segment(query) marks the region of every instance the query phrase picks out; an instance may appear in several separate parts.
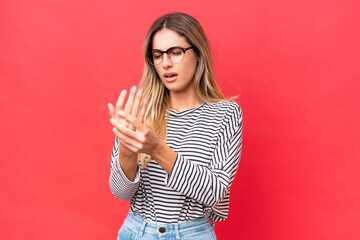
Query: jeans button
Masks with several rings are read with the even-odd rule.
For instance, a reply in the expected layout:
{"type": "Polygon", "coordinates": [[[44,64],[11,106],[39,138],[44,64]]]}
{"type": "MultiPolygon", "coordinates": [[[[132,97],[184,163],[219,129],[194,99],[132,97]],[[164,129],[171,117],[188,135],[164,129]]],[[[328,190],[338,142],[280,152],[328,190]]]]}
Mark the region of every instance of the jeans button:
{"type": "Polygon", "coordinates": [[[159,230],[160,233],[165,233],[166,229],[164,227],[160,227],[159,230]]]}

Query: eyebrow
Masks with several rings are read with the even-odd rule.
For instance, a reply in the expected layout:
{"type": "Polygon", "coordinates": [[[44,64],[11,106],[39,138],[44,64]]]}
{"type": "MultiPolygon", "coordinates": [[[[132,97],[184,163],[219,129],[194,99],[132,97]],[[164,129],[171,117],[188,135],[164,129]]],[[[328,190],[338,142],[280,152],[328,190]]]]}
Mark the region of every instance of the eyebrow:
{"type": "Polygon", "coordinates": [[[152,50],[165,51],[169,50],[168,49],[175,48],[185,48],[187,47],[177,46],[173,46],[169,48],[165,50],[163,50],[152,48],[152,50]]]}

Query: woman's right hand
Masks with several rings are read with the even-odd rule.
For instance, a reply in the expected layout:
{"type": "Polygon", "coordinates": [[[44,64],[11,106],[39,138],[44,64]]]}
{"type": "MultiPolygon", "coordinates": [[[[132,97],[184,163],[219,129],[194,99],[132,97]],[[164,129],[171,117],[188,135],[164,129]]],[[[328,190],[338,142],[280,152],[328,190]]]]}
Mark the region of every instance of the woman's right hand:
{"type": "MultiPolygon", "coordinates": [[[[142,94],[142,90],[137,90],[136,86],[133,86],[130,91],[128,99],[124,108],[123,107],[127,93],[126,89],[122,90],[122,91],[116,103],[115,107],[110,103],[108,104],[109,112],[111,118],[116,120],[116,121],[124,126],[133,130],[135,129],[133,126],[129,125],[126,121],[119,117],[118,112],[121,110],[130,115],[138,119],[143,123],[147,105],[146,99],[141,106],[142,94]]],[[[137,155],[137,153],[133,152],[123,145],[120,140],[120,152],[124,155],[137,155]]]]}

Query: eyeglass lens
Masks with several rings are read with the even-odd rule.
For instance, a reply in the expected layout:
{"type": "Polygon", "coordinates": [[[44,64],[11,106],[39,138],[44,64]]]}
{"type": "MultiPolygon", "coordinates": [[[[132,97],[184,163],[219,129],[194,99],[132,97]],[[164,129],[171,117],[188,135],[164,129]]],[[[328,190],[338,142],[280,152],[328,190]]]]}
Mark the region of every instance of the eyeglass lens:
{"type": "MultiPolygon", "coordinates": [[[[167,54],[170,59],[173,63],[178,63],[183,60],[184,54],[183,50],[180,48],[172,48],[168,50],[167,54]]],[[[153,64],[156,65],[160,64],[162,62],[164,55],[159,51],[155,50],[152,52],[152,56],[153,64]]]]}

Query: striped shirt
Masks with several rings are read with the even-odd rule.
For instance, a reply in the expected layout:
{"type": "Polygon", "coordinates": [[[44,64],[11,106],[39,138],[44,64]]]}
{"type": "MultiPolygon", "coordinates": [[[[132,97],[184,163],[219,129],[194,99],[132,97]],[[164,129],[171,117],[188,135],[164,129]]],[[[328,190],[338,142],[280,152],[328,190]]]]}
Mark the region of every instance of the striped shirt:
{"type": "Polygon", "coordinates": [[[242,124],[243,120],[241,108],[234,101],[225,101],[212,104],[204,103],[198,107],[178,112],[170,109],[167,127],[167,145],[178,154],[170,175],[152,158],[147,167],[143,168],[140,164],[134,181],[128,180],[122,171],[118,160],[119,154],[119,142],[116,137],[112,153],[109,184],[113,195],[117,198],[130,201],[130,208],[133,213],[153,222],[164,223],[174,223],[193,220],[208,216],[215,222],[225,220],[228,214],[230,192],[230,188],[239,164],[242,142],[242,124]]]}

